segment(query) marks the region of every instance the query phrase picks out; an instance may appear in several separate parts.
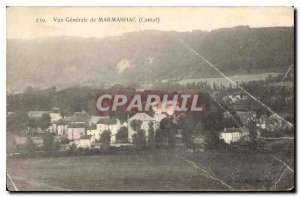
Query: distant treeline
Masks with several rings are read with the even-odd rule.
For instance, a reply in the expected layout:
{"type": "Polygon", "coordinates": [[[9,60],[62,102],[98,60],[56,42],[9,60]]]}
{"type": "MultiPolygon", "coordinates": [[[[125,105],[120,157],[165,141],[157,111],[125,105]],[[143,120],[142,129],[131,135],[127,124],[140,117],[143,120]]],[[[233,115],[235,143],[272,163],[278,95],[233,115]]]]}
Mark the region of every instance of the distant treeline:
{"type": "MultiPolygon", "coordinates": [[[[127,115],[126,109],[119,109],[115,112],[111,112],[101,113],[96,109],[96,102],[99,96],[105,94],[115,95],[116,94],[124,94],[132,97],[136,94],[140,94],[141,96],[150,94],[161,95],[167,94],[172,95],[176,94],[176,91],[150,90],[143,91],[141,92],[131,88],[126,88],[120,85],[116,85],[109,89],[102,89],[87,87],[76,87],[68,88],[63,90],[57,91],[55,87],[43,90],[35,90],[29,87],[23,94],[15,94],[7,95],[7,111],[10,112],[44,111],[49,110],[54,107],[58,107],[62,116],[71,116],[75,112],[85,111],[92,115],[105,115],[116,116],[121,119],[126,120],[128,115],[132,115],[136,112],[134,110],[127,115]]],[[[203,106],[205,105],[205,109],[209,111],[210,102],[210,98],[208,93],[201,92],[197,91],[193,91],[194,94],[200,94],[199,104],[203,106]]],[[[151,115],[152,111],[148,114],[151,115]]]]}

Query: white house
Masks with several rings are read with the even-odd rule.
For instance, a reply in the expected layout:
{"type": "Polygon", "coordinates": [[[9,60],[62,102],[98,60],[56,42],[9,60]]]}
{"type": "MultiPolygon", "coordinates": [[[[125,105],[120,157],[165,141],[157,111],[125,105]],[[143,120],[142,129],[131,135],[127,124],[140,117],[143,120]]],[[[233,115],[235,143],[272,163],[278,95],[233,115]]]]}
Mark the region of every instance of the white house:
{"type": "Polygon", "coordinates": [[[260,116],[259,121],[257,125],[259,127],[262,129],[267,129],[268,131],[269,127],[268,129],[269,124],[270,120],[269,122],[269,117],[265,114],[264,114],[260,116]]]}
{"type": "Polygon", "coordinates": [[[97,130],[97,126],[98,125],[94,124],[87,127],[87,135],[91,135],[95,137],[96,140],[99,140],[100,139],[101,131],[99,130],[97,130]]]}
{"type": "Polygon", "coordinates": [[[110,119],[110,116],[96,116],[92,115],[90,118],[89,123],[89,125],[95,125],[100,121],[98,120],[105,119],[110,119]]]}
{"type": "Polygon", "coordinates": [[[244,127],[239,127],[241,128],[225,128],[224,131],[221,132],[219,137],[220,139],[224,139],[225,143],[230,144],[230,143],[240,141],[242,138],[247,139],[249,136],[249,129],[248,129],[244,127]]]}
{"type": "Polygon", "coordinates": [[[59,135],[63,136],[67,134],[68,124],[58,124],[57,127],[57,135],[59,135]]]}
{"type": "Polygon", "coordinates": [[[76,140],[80,138],[81,136],[86,134],[86,124],[79,123],[73,124],[75,123],[71,124],[70,124],[67,129],[67,136],[68,140],[76,140]]]}
{"type": "Polygon", "coordinates": [[[69,122],[68,120],[63,119],[53,122],[51,126],[50,127],[50,132],[55,133],[58,135],[62,136],[67,135],[67,130],[69,122]]]}
{"type": "Polygon", "coordinates": [[[43,118],[41,117],[45,114],[49,114],[49,111],[29,111],[28,113],[28,117],[32,119],[36,119],[43,118]]]}
{"type": "Polygon", "coordinates": [[[146,137],[148,136],[149,124],[151,122],[153,122],[155,126],[156,121],[155,118],[153,118],[147,114],[143,112],[144,113],[138,113],[133,116],[132,117],[128,119],[128,141],[131,142],[133,141],[132,136],[135,132],[130,125],[133,120],[138,120],[142,121],[141,129],[145,130],[146,137]]]}
{"type": "Polygon", "coordinates": [[[240,101],[246,100],[248,99],[248,95],[241,91],[236,91],[236,92],[229,94],[228,97],[231,101],[233,103],[240,101]]]}
{"type": "Polygon", "coordinates": [[[77,144],[77,148],[90,148],[94,146],[95,144],[95,137],[91,135],[84,135],[79,138],[79,143],[77,144]]]}
{"type": "Polygon", "coordinates": [[[56,122],[62,119],[62,116],[61,116],[58,108],[52,108],[52,110],[50,111],[30,111],[28,112],[28,116],[30,119],[34,119],[37,120],[42,118],[44,114],[48,114],[50,118],[51,122],[51,126],[46,130],[48,130],[53,133],[57,133],[56,122]]]}
{"type": "Polygon", "coordinates": [[[41,117],[45,114],[49,114],[49,115],[51,119],[51,123],[59,120],[62,119],[62,116],[61,116],[58,108],[52,108],[52,110],[50,111],[29,111],[28,113],[28,117],[32,119],[38,119],[43,118],[41,117]]]}
{"type": "Polygon", "coordinates": [[[111,143],[116,143],[116,135],[122,126],[128,127],[126,122],[122,123],[121,123],[119,119],[108,117],[95,118],[97,117],[94,118],[98,120],[95,125],[95,121],[91,121],[92,124],[87,127],[87,135],[91,135],[95,137],[96,140],[99,140],[103,131],[108,130],[111,132],[111,143]]]}
{"type": "Polygon", "coordinates": [[[52,109],[49,113],[49,115],[51,119],[51,123],[62,119],[62,117],[59,111],[59,108],[52,108],[52,109]]]}
{"type": "MultiPolygon", "coordinates": [[[[121,128],[121,124],[119,120],[119,119],[114,118],[111,118],[107,119],[100,119],[97,124],[97,133],[100,139],[100,137],[101,133],[106,130],[109,130],[111,133],[111,143],[115,143],[116,141],[116,135],[120,129],[121,128]]],[[[97,136],[96,134],[95,136],[97,136]]]]}

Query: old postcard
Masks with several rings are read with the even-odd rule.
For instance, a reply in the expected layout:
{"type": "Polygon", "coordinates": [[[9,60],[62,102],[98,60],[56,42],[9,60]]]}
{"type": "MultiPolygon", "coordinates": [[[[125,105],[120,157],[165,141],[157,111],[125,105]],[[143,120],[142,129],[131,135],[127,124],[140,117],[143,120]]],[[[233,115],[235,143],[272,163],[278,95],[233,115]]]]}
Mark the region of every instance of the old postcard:
{"type": "Polygon", "coordinates": [[[7,7],[6,93],[7,97],[6,158],[7,191],[287,191],[295,191],[295,166],[295,112],[294,7],[7,7]]]}

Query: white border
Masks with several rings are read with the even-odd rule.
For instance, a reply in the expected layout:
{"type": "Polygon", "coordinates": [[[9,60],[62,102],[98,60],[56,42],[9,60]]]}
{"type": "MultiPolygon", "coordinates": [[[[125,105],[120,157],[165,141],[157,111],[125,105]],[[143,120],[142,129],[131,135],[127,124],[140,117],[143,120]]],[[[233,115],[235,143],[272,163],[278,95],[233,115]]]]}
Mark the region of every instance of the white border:
{"type": "MultiPolygon", "coordinates": [[[[1,139],[1,155],[2,157],[0,169],[1,173],[0,180],[0,196],[8,196],[9,194],[6,190],[6,145],[6,129],[5,125],[6,121],[6,54],[6,6],[293,6],[299,9],[300,7],[300,1],[294,0],[220,0],[222,1],[214,0],[207,0],[198,2],[191,0],[146,0],[142,1],[132,0],[112,0],[108,1],[94,0],[51,0],[47,1],[37,0],[26,0],[22,1],[18,0],[0,0],[0,56],[0,81],[1,79],[0,88],[1,88],[0,99],[1,104],[0,107],[1,139]]],[[[161,196],[162,194],[153,193],[149,195],[161,196]]],[[[299,132],[297,135],[297,141],[299,144],[299,132]]],[[[56,196],[62,196],[65,194],[59,194],[55,193],[56,196]]],[[[255,195],[262,196],[267,194],[260,194],[256,193],[255,195]]],[[[297,82],[297,92],[299,92],[299,85],[297,82]]],[[[297,162],[297,171],[299,168],[299,162],[297,162]]],[[[296,185],[298,192],[299,190],[299,184],[296,185]]],[[[297,69],[297,76],[299,76],[299,69],[297,69]]],[[[300,118],[297,116],[297,124],[300,118]]],[[[296,22],[295,26],[298,26],[297,19],[296,22]]],[[[37,195],[44,195],[42,192],[37,195]]],[[[89,193],[79,195],[89,195],[89,193]]],[[[113,196],[120,195],[115,193],[113,196]]],[[[296,42],[294,47],[298,46],[296,42]]],[[[297,159],[298,157],[298,148],[297,150],[297,159]]],[[[270,193],[268,194],[272,195],[275,193],[270,193]]],[[[173,194],[163,194],[165,195],[171,195],[173,194]]],[[[212,194],[216,196],[220,194],[212,194]]],[[[109,195],[107,194],[99,194],[102,195],[109,195]]],[[[200,194],[194,193],[198,195],[204,195],[200,194]]],[[[297,52],[297,58],[298,56],[298,50],[297,52]]],[[[232,193],[228,194],[232,196],[232,193]]]]}

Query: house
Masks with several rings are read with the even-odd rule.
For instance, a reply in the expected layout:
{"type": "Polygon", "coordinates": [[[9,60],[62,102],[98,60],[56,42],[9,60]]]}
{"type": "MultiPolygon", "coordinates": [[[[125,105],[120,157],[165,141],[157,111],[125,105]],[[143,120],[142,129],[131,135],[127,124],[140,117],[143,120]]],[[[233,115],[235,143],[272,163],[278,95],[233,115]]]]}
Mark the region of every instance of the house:
{"type": "Polygon", "coordinates": [[[92,135],[94,136],[96,140],[100,140],[101,135],[103,131],[108,130],[111,132],[111,143],[115,143],[116,141],[116,135],[122,126],[128,127],[126,122],[121,123],[120,120],[112,117],[107,116],[103,117],[97,116],[98,117],[94,116],[95,117],[92,117],[89,123],[90,123],[87,128],[87,135],[92,135]],[[97,123],[96,121],[97,119],[97,123]]]}
{"type": "Polygon", "coordinates": [[[135,132],[132,128],[131,126],[131,122],[134,120],[138,120],[142,121],[141,129],[145,130],[146,137],[148,136],[149,124],[151,122],[153,122],[155,126],[156,121],[155,118],[153,118],[147,114],[143,112],[144,113],[138,113],[133,116],[132,117],[128,119],[128,141],[131,142],[133,141],[132,137],[135,132]]]}
{"type": "Polygon", "coordinates": [[[63,136],[67,134],[67,131],[69,122],[67,121],[61,121],[57,123],[57,135],[59,135],[63,136]]]}
{"type": "Polygon", "coordinates": [[[248,129],[244,127],[239,127],[241,128],[225,128],[224,131],[221,132],[219,138],[224,140],[226,142],[224,143],[231,144],[233,142],[237,142],[241,140],[242,139],[248,140],[249,136],[249,129],[248,129]]]}
{"type": "Polygon", "coordinates": [[[62,119],[62,117],[59,111],[59,108],[52,108],[50,112],[49,110],[49,115],[51,119],[51,122],[57,121],[62,119]]]}
{"type": "Polygon", "coordinates": [[[111,133],[111,143],[115,143],[116,141],[116,135],[121,127],[121,123],[120,123],[119,119],[114,118],[111,118],[107,119],[100,119],[97,124],[97,134],[94,136],[97,136],[98,135],[100,139],[100,137],[101,133],[106,130],[109,130],[111,133]]]}
{"type": "Polygon", "coordinates": [[[99,140],[100,139],[101,131],[99,130],[97,130],[97,125],[95,124],[93,124],[87,127],[87,135],[91,135],[95,137],[96,140],[99,140]]]}
{"type": "Polygon", "coordinates": [[[78,141],[79,139],[82,135],[86,135],[86,131],[91,117],[90,116],[87,112],[83,111],[79,112],[74,112],[74,113],[70,118],[69,124],[67,128],[67,134],[68,140],[71,140],[78,141]]]}
{"type": "Polygon", "coordinates": [[[72,123],[68,126],[67,131],[67,136],[68,140],[78,140],[82,135],[86,135],[86,124],[84,123],[72,123]]]}
{"type": "Polygon", "coordinates": [[[59,120],[62,119],[62,116],[61,116],[58,108],[53,108],[49,111],[29,111],[28,113],[28,117],[32,119],[38,119],[43,118],[41,117],[45,114],[49,114],[51,121],[51,123],[59,120]]]}
{"type": "Polygon", "coordinates": [[[25,130],[26,135],[34,136],[38,136],[43,134],[46,132],[40,128],[42,127],[39,127],[33,128],[27,127],[26,132],[25,130]]]}
{"type": "MultiPolygon", "coordinates": [[[[53,133],[56,133],[56,126],[55,122],[56,122],[62,119],[62,117],[59,112],[59,109],[57,108],[52,108],[52,110],[48,111],[29,111],[28,114],[29,119],[38,120],[42,118],[44,116],[42,115],[48,114],[50,118],[50,121],[52,124],[47,130],[53,133]]],[[[36,132],[39,133],[43,133],[43,131],[41,132],[36,132]]]]}
{"type": "Polygon", "coordinates": [[[43,118],[41,117],[45,114],[49,114],[49,111],[29,111],[28,113],[28,117],[32,119],[38,119],[43,118]]]}
{"type": "Polygon", "coordinates": [[[136,91],[142,91],[151,90],[153,86],[151,83],[143,83],[145,84],[141,84],[138,88],[137,86],[136,91]]]}
{"type": "Polygon", "coordinates": [[[262,114],[264,115],[261,115],[258,121],[258,122],[257,126],[264,130],[269,130],[269,118],[266,114],[262,114]]]}
{"type": "Polygon", "coordinates": [[[279,115],[273,114],[268,117],[267,115],[263,114],[259,119],[257,126],[264,130],[266,130],[272,132],[279,129],[284,129],[289,128],[292,126],[286,122],[287,116],[286,114],[280,114],[282,115],[280,116],[284,118],[280,118],[277,116],[279,115]]]}
{"type": "Polygon", "coordinates": [[[77,148],[89,148],[94,147],[95,143],[95,137],[91,135],[82,135],[79,139],[79,143],[77,144],[77,148]]]}
{"type": "Polygon", "coordinates": [[[50,127],[50,132],[55,133],[58,135],[62,136],[67,135],[67,132],[68,124],[70,124],[70,121],[66,119],[59,119],[61,120],[54,121],[50,127]]]}
{"type": "Polygon", "coordinates": [[[228,95],[229,100],[233,103],[244,100],[247,100],[248,99],[248,95],[244,92],[240,90],[236,90],[238,91],[235,91],[229,94],[228,95]]]}
{"type": "Polygon", "coordinates": [[[87,124],[92,125],[96,125],[97,124],[99,120],[104,119],[108,119],[111,117],[109,116],[96,116],[92,115],[90,118],[89,123],[87,124]]]}
{"type": "Polygon", "coordinates": [[[256,112],[254,111],[236,111],[236,113],[240,120],[243,125],[249,122],[251,118],[256,119],[256,112]]]}

